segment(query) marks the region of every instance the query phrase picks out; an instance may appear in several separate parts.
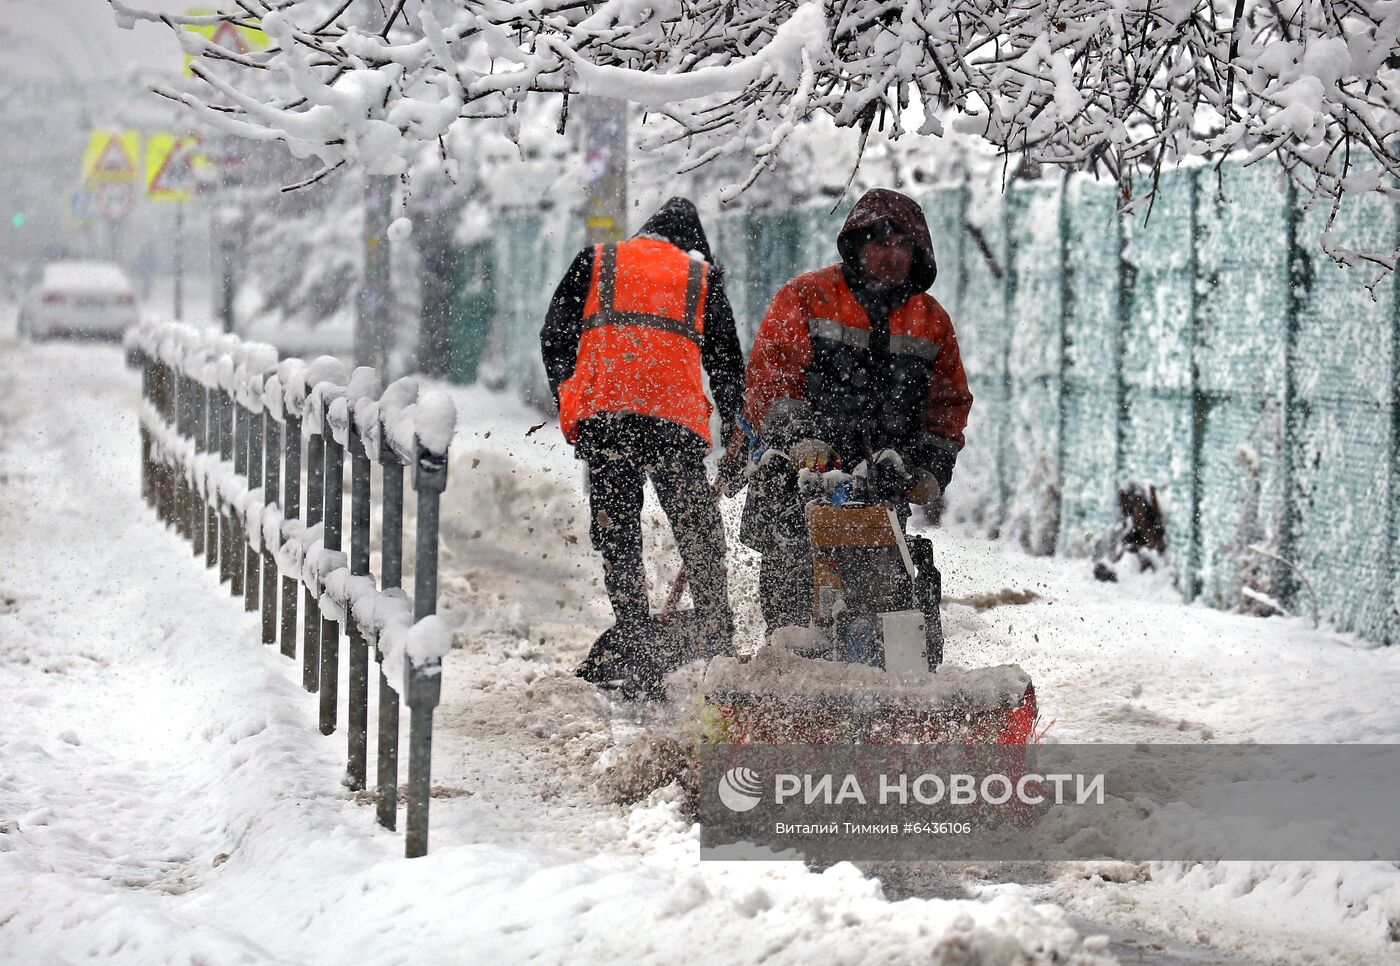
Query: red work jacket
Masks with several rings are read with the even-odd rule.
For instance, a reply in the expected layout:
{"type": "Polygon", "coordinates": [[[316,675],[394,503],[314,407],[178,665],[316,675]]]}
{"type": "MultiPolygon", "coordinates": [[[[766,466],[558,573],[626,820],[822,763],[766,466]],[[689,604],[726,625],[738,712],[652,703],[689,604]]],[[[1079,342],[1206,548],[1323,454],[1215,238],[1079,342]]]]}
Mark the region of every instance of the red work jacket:
{"type": "MultiPolygon", "coordinates": [[[[961,449],[972,400],[951,320],[941,305],[927,293],[917,293],[889,314],[888,371],[875,371],[870,347],[871,321],[851,291],[840,264],[797,276],[779,291],[764,318],[751,353],[746,374],[745,415],[756,428],[774,401],[783,398],[806,399],[821,418],[841,420],[844,412],[870,421],[877,428],[892,421],[909,425],[900,435],[928,434],[946,441],[953,450],[961,449]],[[892,402],[912,385],[916,386],[917,398],[892,402]],[[855,375],[832,371],[834,366],[847,366],[855,375]]],[[[882,445],[900,446],[900,440],[886,438],[882,445]]]]}

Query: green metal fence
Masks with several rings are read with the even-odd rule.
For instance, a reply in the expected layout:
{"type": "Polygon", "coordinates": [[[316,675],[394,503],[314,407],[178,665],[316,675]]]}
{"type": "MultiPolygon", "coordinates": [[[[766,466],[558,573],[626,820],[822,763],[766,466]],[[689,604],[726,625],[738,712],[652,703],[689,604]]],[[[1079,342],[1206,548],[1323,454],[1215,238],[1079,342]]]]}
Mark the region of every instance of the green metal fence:
{"type": "MultiPolygon", "coordinates": [[[[1131,478],[1154,485],[1163,504],[1176,582],[1187,597],[1225,608],[1240,605],[1246,587],[1304,613],[1315,596],[1324,619],[1374,642],[1400,642],[1400,272],[1371,299],[1357,273],[1339,269],[1315,247],[1324,214],[1303,211],[1272,169],[1226,169],[1221,191],[1211,169],[1167,172],[1149,217],[1118,214],[1114,187],[1083,179],[1016,182],[1005,194],[952,186],[918,195],[929,219],[940,269],[933,291],[953,317],[976,402],[951,497],[958,517],[1040,553],[1083,553],[1116,516],[1118,485],[1131,478]]],[[[494,243],[494,317],[487,358],[528,399],[547,402],[537,337],[548,298],[582,239],[564,213],[503,216],[494,243]]],[[[773,294],[794,274],[834,262],[843,209],[723,213],[707,223],[747,347],[773,294]]],[[[1332,232],[1344,246],[1382,248],[1400,237],[1400,206],[1363,200],[1345,208],[1332,232]]]]}

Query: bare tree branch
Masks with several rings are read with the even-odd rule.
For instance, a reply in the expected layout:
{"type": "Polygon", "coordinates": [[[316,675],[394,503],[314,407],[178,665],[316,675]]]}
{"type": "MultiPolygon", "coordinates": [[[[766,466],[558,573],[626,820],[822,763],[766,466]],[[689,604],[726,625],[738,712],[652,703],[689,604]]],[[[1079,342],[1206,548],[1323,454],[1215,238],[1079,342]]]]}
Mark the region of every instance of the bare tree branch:
{"type": "MultiPolygon", "coordinates": [[[[795,127],[823,113],[864,141],[876,123],[893,139],[905,134],[905,105],[922,109],[927,132],[951,123],[1035,164],[1104,173],[1116,180],[1125,206],[1152,199],[1163,168],[1184,157],[1276,159],[1302,193],[1336,207],[1346,196],[1367,193],[1389,200],[1400,198],[1400,69],[1393,50],[1400,27],[1392,0],[1114,0],[691,0],[675,5],[639,5],[628,0],[442,0],[411,7],[402,0],[340,0],[331,4],[235,0],[239,13],[177,17],[137,10],[126,0],[109,0],[120,19],[165,22],[171,29],[257,21],[273,45],[253,55],[237,55],[206,43],[195,60],[211,88],[200,113],[239,134],[284,140],[294,151],[317,155],[328,169],[364,164],[382,172],[400,170],[459,119],[505,116],[530,95],[586,93],[634,100],[690,150],[686,167],[747,153],[752,162],[744,185],[773,163],[795,127]],[[1133,177],[1146,173],[1153,189],[1134,199],[1133,177]],[[378,30],[343,26],[381,22],[378,30]]],[[[1350,253],[1324,238],[1328,254],[1351,263],[1394,266],[1400,250],[1350,253]]]]}

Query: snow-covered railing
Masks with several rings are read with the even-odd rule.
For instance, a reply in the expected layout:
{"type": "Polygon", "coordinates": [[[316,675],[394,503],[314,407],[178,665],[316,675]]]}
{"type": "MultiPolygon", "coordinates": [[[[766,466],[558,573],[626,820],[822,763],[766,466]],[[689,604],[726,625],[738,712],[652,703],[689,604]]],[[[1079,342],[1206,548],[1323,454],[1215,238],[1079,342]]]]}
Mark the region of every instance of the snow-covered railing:
{"type": "Polygon", "coordinates": [[[450,646],[450,633],[436,613],[439,496],[445,487],[448,449],[456,413],[449,397],[403,377],[385,388],[371,367],[348,373],[336,358],[279,360],[275,348],[173,322],[143,324],[126,337],[128,360],[143,373],[140,425],[143,497],[180,533],[253,612],[261,608],[261,640],[294,660],[301,638],[303,685],[320,696],[320,730],[329,735],[337,728],[342,634],[348,637],[348,785],[363,790],[367,782],[369,652],[378,660],[377,816],[386,829],[396,825],[400,694],[411,712],[405,854],[411,857],[426,854],[433,712],[440,698],[441,661],[450,646]],[[417,501],[413,597],[402,589],[404,474],[409,467],[417,501]],[[371,468],[376,461],[382,469],[381,574],[370,570],[371,468]],[[351,466],[349,551],[345,551],[343,476],[347,450],[351,466]]]}

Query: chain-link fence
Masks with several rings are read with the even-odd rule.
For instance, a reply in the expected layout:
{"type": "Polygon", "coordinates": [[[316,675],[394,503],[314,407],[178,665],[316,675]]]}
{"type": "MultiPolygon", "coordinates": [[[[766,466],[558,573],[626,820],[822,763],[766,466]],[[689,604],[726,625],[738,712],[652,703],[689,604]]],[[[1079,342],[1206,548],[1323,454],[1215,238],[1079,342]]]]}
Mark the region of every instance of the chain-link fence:
{"type": "MultiPolygon", "coordinates": [[[[1326,212],[1305,212],[1272,168],[1240,169],[1183,169],[1164,174],[1158,199],[1149,214],[1119,215],[1113,186],[1086,179],[1020,181],[1004,194],[952,186],[917,194],[930,222],[940,268],[932,292],[951,312],[976,402],[951,496],[957,516],[1038,553],[1087,553],[1118,514],[1118,489],[1128,479],[1154,485],[1162,503],[1176,581],[1186,596],[1226,608],[1273,600],[1288,611],[1308,612],[1314,604],[1337,627],[1376,642],[1400,642],[1400,272],[1380,285],[1373,302],[1358,271],[1341,270],[1316,247],[1326,212]]],[[[582,239],[565,214],[503,216],[495,238],[494,315],[488,358],[505,381],[536,402],[548,403],[537,338],[550,294],[582,239]]],[[[836,262],[835,236],[848,206],[777,212],[729,212],[707,222],[747,347],[772,296],[792,275],[836,262]]],[[[1400,236],[1400,206],[1365,200],[1348,204],[1332,229],[1338,244],[1382,249],[1400,236]]]]}

